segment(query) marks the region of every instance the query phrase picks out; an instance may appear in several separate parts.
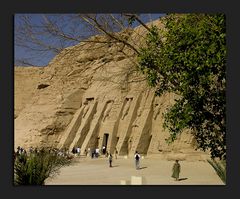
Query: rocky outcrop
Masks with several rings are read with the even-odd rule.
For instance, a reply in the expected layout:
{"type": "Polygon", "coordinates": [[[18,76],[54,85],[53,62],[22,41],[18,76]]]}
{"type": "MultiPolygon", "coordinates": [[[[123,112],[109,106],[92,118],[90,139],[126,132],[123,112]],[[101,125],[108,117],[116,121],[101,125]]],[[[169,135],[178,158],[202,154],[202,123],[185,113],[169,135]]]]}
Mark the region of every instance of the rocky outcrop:
{"type": "MultiPolygon", "coordinates": [[[[136,150],[143,154],[161,154],[174,151],[179,153],[190,152],[194,152],[193,143],[193,138],[189,131],[184,132],[174,144],[167,145],[165,139],[169,136],[168,131],[164,130],[162,126],[163,122],[163,114],[168,106],[174,103],[174,96],[168,93],[160,97],[155,97],[153,89],[148,86],[142,74],[137,71],[134,64],[135,58],[126,47],[120,48],[116,45],[111,45],[104,43],[84,43],[71,47],[65,49],[50,62],[48,66],[40,68],[15,67],[15,130],[14,143],[15,147],[22,146],[27,148],[31,146],[42,147],[50,147],[67,148],[71,150],[73,146],[79,146],[83,154],[85,149],[106,147],[108,151],[113,152],[117,149],[120,155],[133,155],[136,150]],[[128,56],[123,54],[127,52],[128,56]]],[[[133,42],[139,40],[139,35],[144,34],[144,30],[138,27],[135,32],[131,35],[133,42]]],[[[107,38],[102,37],[103,40],[107,38]]]]}

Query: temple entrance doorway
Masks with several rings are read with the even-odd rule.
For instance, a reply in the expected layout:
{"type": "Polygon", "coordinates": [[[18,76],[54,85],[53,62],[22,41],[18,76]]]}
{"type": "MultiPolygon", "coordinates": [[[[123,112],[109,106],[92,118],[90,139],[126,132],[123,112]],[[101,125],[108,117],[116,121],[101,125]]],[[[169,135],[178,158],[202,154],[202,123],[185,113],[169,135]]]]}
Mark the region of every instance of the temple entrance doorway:
{"type": "MultiPolygon", "coordinates": [[[[103,142],[102,147],[106,147],[104,148],[107,149],[107,146],[109,134],[107,133],[105,133],[103,137],[103,142]]],[[[102,152],[105,154],[105,151],[102,152]]]]}

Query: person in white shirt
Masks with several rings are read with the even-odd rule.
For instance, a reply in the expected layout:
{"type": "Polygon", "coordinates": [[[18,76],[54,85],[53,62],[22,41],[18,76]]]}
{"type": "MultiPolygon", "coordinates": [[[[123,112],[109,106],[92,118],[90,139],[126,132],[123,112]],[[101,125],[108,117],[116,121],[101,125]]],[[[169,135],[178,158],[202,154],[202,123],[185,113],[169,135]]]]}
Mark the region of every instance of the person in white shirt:
{"type": "Polygon", "coordinates": [[[134,156],[135,160],[135,165],[137,170],[140,169],[140,154],[136,151],[134,156]]]}
{"type": "Polygon", "coordinates": [[[79,157],[80,153],[80,147],[77,147],[77,154],[79,157]]]}
{"type": "Polygon", "coordinates": [[[99,148],[96,148],[95,152],[97,153],[95,154],[97,158],[99,155],[99,148]]]}

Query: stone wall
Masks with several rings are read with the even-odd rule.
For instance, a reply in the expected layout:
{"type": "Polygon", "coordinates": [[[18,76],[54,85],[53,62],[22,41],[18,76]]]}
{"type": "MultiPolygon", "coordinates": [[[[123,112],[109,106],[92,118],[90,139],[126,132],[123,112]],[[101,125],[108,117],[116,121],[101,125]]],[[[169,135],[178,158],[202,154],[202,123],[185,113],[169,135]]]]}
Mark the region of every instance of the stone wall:
{"type": "Polygon", "coordinates": [[[28,104],[29,104],[34,94],[37,89],[38,82],[40,78],[40,76],[43,70],[43,68],[37,67],[15,67],[14,70],[14,100],[15,118],[16,118],[23,108],[28,104]]]}

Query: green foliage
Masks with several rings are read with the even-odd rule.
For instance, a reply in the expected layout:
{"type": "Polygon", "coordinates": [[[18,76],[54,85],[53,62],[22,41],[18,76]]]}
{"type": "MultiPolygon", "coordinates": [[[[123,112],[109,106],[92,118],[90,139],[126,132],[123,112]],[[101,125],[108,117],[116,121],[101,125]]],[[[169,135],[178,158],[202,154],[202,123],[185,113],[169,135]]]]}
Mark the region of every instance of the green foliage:
{"type": "Polygon", "coordinates": [[[226,183],[226,161],[222,160],[223,161],[217,161],[214,159],[210,159],[212,160],[208,160],[209,164],[213,167],[217,174],[220,178],[225,185],[226,183]]]}
{"type": "Polygon", "coordinates": [[[176,102],[164,115],[165,120],[164,127],[169,129],[171,135],[168,141],[175,141],[176,135],[182,132],[186,128],[192,129],[197,142],[197,148],[204,150],[210,150],[212,157],[226,158],[226,120],[225,116],[226,106],[226,99],[225,95],[226,83],[226,38],[225,15],[221,14],[185,14],[179,15],[173,14],[167,16],[164,20],[165,30],[159,30],[157,27],[153,26],[147,37],[146,46],[141,48],[139,58],[140,69],[147,77],[149,85],[156,88],[156,95],[160,96],[165,92],[171,92],[177,94],[179,97],[176,102]]]}
{"type": "Polygon", "coordinates": [[[58,172],[60,168],[64,166],[69,165],[71,161],[67,158],[66,157],[57,155],[57,153],[49,152],[44,150],[38,153],[24,154],[22,154],[17,156],[14,163],[14,184],[17,185],[44,185],[44,182],[47,178],[55,176],[58,172]]]}

